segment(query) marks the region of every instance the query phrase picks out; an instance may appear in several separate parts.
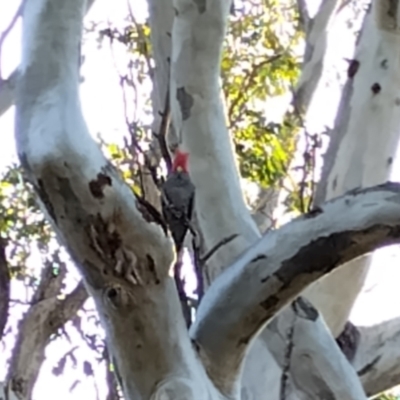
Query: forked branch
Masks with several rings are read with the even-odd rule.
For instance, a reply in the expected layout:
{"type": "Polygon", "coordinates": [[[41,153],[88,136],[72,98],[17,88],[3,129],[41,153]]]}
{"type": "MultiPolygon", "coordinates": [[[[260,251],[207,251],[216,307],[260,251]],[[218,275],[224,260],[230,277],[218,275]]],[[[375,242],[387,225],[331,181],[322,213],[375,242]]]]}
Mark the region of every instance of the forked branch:
{"type": "Polygon", "coordinates": [[[16,136],[18,153],[21,163],[39,198],[42,206],[58,235],[77,265],[94,300],[107,335],[112,360],[126,399],[150,398],[154,390],[169,390],[171,378],[188,378],[200,371],[184,322],[175,285],[170,273],[174,260],[172,243],[158,212],[145,201],[134,194],[103,154],[88,132],[80,106],[78,87],[79,83],[78,58],[86,0],[29,0],[24,8],[21,76],[18,83],[16,109],[16,136]],[[163,387],[155,389],[159,383],[163,387]]]}

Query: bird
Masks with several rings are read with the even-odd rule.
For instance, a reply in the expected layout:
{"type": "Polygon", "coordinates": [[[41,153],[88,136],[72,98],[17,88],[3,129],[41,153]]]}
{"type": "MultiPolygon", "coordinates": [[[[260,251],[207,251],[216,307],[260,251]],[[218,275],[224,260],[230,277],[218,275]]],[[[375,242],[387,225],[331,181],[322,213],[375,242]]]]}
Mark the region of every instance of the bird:
{"type": "Polygon", "coordinates": [[[182,151],[178,148],[175,152],[172,165],[171,170],[161,188],[161,200],[162,214],[171,233],[177,255],[179,256],[182,249],[185,237],[190,226],[193,210],[195,194],[195,187],[190,177],[188,169],[188,163],[189,153],[182,151]]]}

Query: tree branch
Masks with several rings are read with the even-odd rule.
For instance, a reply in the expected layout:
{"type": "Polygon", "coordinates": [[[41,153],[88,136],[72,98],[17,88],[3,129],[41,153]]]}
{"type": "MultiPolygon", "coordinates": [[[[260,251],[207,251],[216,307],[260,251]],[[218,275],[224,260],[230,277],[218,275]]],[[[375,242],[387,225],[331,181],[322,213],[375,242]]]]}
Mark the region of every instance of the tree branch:
{"type": "Polygon", "coordinates": [[[360,334],[360,340],[353,363],[353,365],[359,376],[366,392],[368,396],[372,396],[387,390],[400,383],[400,365],[398,361],[400,356],[400,317],[368,327],[357,327],[360,334]]]}
{"type": "Polygon", "coordinates": [[[292,340],[294,344],[290,362],[290,375],[293,388],[301,394],[300,398],[315,399],[327,398],[348,399],[365,399],[363,388],[355,370],[349,363],[344,354],[335,342],[334,338],[330,335],[326,325],[316,309],[305,298],[299,297],[276,318],[272,320],[261,334],[268,345],[277,363],[284,369],[286,362],[284,357],[288,344],[286,338],[288,330],[292,329],[293,320],[295,320],[295,328],[292,340]]]}
{"type": "Polygon", "coordinates": [[[252,340],[262,328],[284,307],[303,291],[307,286],[349,261],[382,246],[400,242],[400,184],[388,183],[374,188],[355,191],[332,201],[275,231],[271,231],[237,259],[221,277],[216,280],[204,297],[198,310],[197,319],[191,330],[191,335],[198,344],[204,357],[208,360],[210,373],[217,381],[223,378],[232,383],[239,372],[245,354],[252,340]],[[213,329],[207,329],[212,323],[213,329]]]}
{"type": "Polygon", "coordinates": [[[110,352],[125,399],[148,398],[164,391],[182,389],[204,391],[204,377],[194,352],[185,326],[175,285],[170,273],[174,258],[173,246],[159,213],[145,201],[136,196],[105,157],[88,132],[80,107],[78,90],[79,76],[77,63],[84,11],[85,0],[31,0],[26,5],[23,18],[23,36],[21,76],[18,86],[16,125],[17,150],[23,167],[41,201],[42,206],[56,231],[83,275],[87,287],[94,300],[107,336],[110,352]],[[187,385],[187,378],[200,384],[187,385]]]}
{"type": "MultiPolygon", "coordinates": [[[[19,72],[17,68],[6,80],[0,80],[0,117],[13,105],[15,101],[15,97],[16,93],[15,92],[17,81],[19,77],[19,72]]],[[[95,1],[96,0],[87,0],[87,4],[86,13],[90,10],[95,1]]]]}
{"type": "Polygon", "coordinates": [[[189,153],[190,175],[196,187],[196,207],[199,225],[204,237],[206,251],[212,248],[223,239],[234,234],[238,235],[236,239],[221,248],[214,254],[212,275],[216,275],[242,251],[259,238],[259,232],[248,210],[243,197],[237,167],[232,149],[231,139],[227,129],[219,82],[220,76],[220,59],[231,2],[214,0],[200,3],[184,0],[174,2],[176,13],[172,34],[173,44],[171,63],[171,110],[175,127],[180,134],[182,145],[189,153]]]}
{"type": "Polygon", "coordinates": [[[40,368],[45,358],[45,350],[51,336],[57,332],[65,323],[73,317],[87,299],[87,293],[82,283],[78,284],[76,288],[61,302],[57,297],[62,281],[59,277],[55,277],[50,274],[46,274],[42,279],[36,293],[48,294],[52,293],[51,297],[36,296],[37,302],[31,305],[28,311],[24,316],[19,326],[18,336],[13,350],[10,367],[8,371],[8,375],[6,380],[8,389],[18,396],[18,400],[27,400],[32,398],[32,391],[40,370],[40,368]]]}
{"type": "MultiPolygon", "coordinates": [[[[358,187],[367,187],[385,182],[390,179],[399,140],[400,115],[397,106],[393,100],[398,94],[400,87],[400,66],[394,50],[400,47],[400,34],[396,28],[400,23],[396,13],[392,14],[384,12],[387,2],[381,0],[372,2],[372,7],[365,17],[353,59],[349,64],[347,81],[342,93],[334,128],[331,132],[329,146],[324,158],[321,180],[318,184],[315,201],[316,205],[358,187]],[[381,132],[378,137],[375,132],[381,132]]],[[[304,294],[322,313],[333,335],[337,336],[341,333],[348,318],[352,307],[364,283],[369,270],[371,256],[355,261],[312,286],[304,294]]]]}
{"type": "Polygon", "coordinates": [[[306,33],[306,46],[301,76],[296,88],[294,96],[294,104],[297,110],[302,113],[307,111],[311,102],[313,94],[314,94],[323,72],[323,62],[326,54],[328,33],[329,27],[332,19],[339,4],[339,0],[324,0],[321,5],[316,15],[308,25],[308,29],[306,33]]]}

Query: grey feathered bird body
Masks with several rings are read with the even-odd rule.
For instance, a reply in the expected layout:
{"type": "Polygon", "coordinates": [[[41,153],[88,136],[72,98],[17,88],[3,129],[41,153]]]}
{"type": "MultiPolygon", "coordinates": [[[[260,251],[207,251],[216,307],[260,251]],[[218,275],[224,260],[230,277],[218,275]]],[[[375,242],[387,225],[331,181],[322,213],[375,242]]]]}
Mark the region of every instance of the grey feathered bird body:
{"type": "Polygon", "coordinates": [[[188,174],[183,171],[173,171],[168,177],[162,186],[161,190],[162,192],[162,210],[164,218],[171,232],[176,248],[177,254],[181,251],[186,234],[189,228],[189,224],[192,216],[195,190],[195,188],[188,174]]]}

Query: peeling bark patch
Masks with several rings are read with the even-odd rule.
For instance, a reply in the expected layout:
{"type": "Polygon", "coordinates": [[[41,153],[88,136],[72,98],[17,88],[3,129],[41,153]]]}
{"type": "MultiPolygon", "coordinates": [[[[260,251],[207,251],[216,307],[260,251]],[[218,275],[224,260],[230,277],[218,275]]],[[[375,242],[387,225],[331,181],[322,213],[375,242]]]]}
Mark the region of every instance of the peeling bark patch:
{"type": "Polygon", "coordinates": [[[115,258],[115,254],[122,245],[122,241],[120,236],[117,231],[109,232],[108,225],[102,218],[100,214],[95,215],[97,216],[90,216],[90,221],[89,225],[94,231],[89,228],[89,237],[91,237],[93,248],[100,257],[112,260],[115,258]],[[93,233],[95,233],[95,237],[94,238],[93,233]]]}
{"type": "Polygon", "coordinates": [[[350,61],[349,66],[347,72],[347,74],[349,78],[353,78],[356,74],[358,71],[360,66],[360,62],[358,60],[354,59],[350,61]]]}
{"type": "Polygon", "coordinates": [[[358,329],[351,322],[347,322],[343,331],[337,338],[336,341],[344,354],[349,361],[353,361],[359,344],[360,338],[360,333],[358,329]]]}
{"type": "Polygon", "coordinates": [[[107,175],[103,173],[99,173],[96,179],[89,182],[89,189],[92,195],[96,198],[100,199],[104,197],[104,195],[103,191],[105,186],[112,186],[112,182],[111,178],[107,175]]]}
{"type": "Polygon", "coordinates": [[[360,376],[360,377],[366,374],[374,368],[377,363],[378,363],[382,356],[380,355],[376,356],[371,362],[367,364],[357,372],[358,376],[360,376]]]}
{"type": "Polygon", "coordinates": [[[178,102],[179,103],[183,121],[188,120],[191,114],[191,108],[193,107],[194,103],[193,97],[188,93],[186,91],[184,87],[180,87],[182,88],[178,88],[176,94],[176,98],[178,102]]]}
{"type": "Polygon", "coordinates": [[[202,14],[206,11],[206,0],[193,0],[195,4],[197,7],[199,13],[202,14]]]}
{"type": "Polygon", "coordinates": [[[321,207],[316,207],[304,215],[304,218],[307,219],[313,218],[317,216],[322,213],[323,213],[323,211],[321,207]]]}
{"type": "Polygon", "coordinates": [[[379,83],[375,83],[371,86],[371,90],[375,96],[376,95],[379,94],[381,90],[381,87],[379,83]]]}
{"type": "Polygon", "coordinates": [[[313,321],[317,320],[319,316],[319,314],[316,308],[308,301],[304,298],[303,297],[299,297],[292,303],[292,307],[295,313],[298,317],[313,321]]]}

